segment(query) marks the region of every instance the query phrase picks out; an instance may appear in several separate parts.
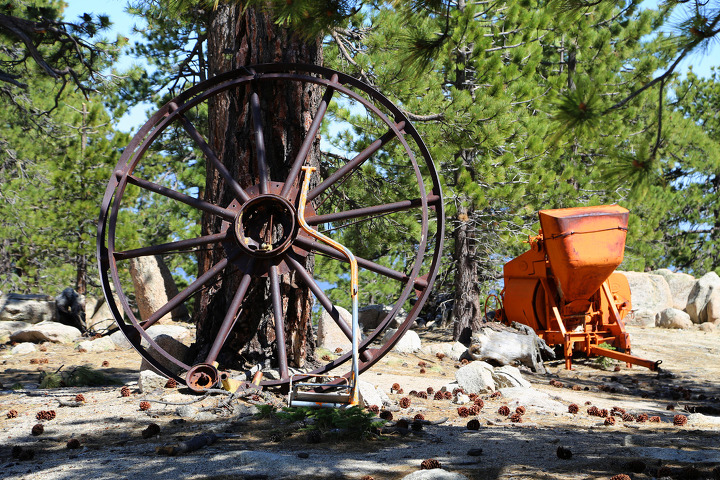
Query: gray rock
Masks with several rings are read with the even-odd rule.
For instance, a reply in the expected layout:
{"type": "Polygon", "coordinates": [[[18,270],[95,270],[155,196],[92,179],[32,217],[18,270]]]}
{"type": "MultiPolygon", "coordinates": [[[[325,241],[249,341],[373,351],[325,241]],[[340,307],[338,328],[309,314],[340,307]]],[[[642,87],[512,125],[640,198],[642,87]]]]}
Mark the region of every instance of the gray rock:
{"type": "MultiPolygon", "coordinates": [[[[358,317],[359,323],[364,331],[371,331],[378,327],[380,324],[392,310],[393,306],[379,305],[369,305],[358,309],[358,317]]],[[[386,327],[396,329],[407,317],[407,316],[402,308],[393,319],[389,323],[386,327]]]]}
{"type": "Polygon", "coordinates": [[[710,416],[698,413],[692,413],[687,416],[688,424],[694,426],[710,425],[714,427],[720,427],[720,417],[714,416],[710,416]]]}
{"type": "Polygon", "coordinates": [[[23,342],[25,343],[20,343],[14,346],[11,350],[11,354],[15,355],[19,355],[32,353],[36,351],[35,344],[27,342],[23,342]]]}
{"type": "Polygon", "coordinates": [[[0,322],[26,322],[31,324],[35,324],[43,322],[48,322],[56,320],[56,306],[55,299],[49,296],[43,295],[27,295],[11,293],[6,295],[0,295],[0,322]]]}
{"type": "Polygon", "coordinates": [[[493,369],[492,373],[492,377],[495,383],[496,389],[515,387],[531,388],[531,383],[524,379],[520,371],[515,367],[507,365],[493,369]]]}
{"type": "Polygon", "coordinates": [[[692,320],[690,318],[689,314],[681,310],[674,308],[669,308],[660,312],[657,322],[658,327],[673,329],[685,329],[692,328],[693,324],[692,320]]]}
{"type": "MultiPolygon", "coordinates": [[[[135,297],[140,316],[143,320],[148,318],[171,299],[179,293],[173,277],[161,256],[145,256],[131,259],[129,263],[129,269],[135,292],[135,297]]],[[[158,324],[170,323],[174,321],[189,321],[189,315],[186,306],[182,304],[159,320],[158,324]]]]}
{"type": "Polygon", "coordinates": [[[712,291],[708,299],[708,301],[705,307],[701,312],[700,317],[701,323],[706,323],[720,324],[720,287],[712,291]]]}
{"type": "MultiPolygon", "coordinates": [[[[341,348],[343,352],[349,352],[351,349],[351,342],[328,312],[324,309],[318,323],[317,334],[317,345],[333,352],[338,348],[341,348]]],[[[348,330],[351,330],[352,320],[352,314],[342,307],[336,306],[340,316],[341,321],[344,321],[348,326],[348,330]]]]}
{"type": "Polygon", "coordinates": [[[673,308],[684,311],[687,305],[690,293],[696,281],[696,279],[691,275],[679,272],[674,272],[668,269],[659,269],[659,270],[651,272],[652,273],[660,275],[664,277],[670,289],[673,301],[673,308]]]}
{"type": "MultiPolygon", "coordinates": [[[[718,299],[712,294],[720,289],[720,277],[714,272],[710,272],[698,279],[690,292],[686,311],[690,316],[691,320],[695,323],[703,323],[709,320],[707,309],[708,304],[713,298],[712,314],[715,315],[716,306],[718,299]]],[[[720,318],[716,318],[713,322],[720,320],[720,318]]]]}
{"type": "Polygon", "coordinates": [[[452,472],[439,468],[441,469],[419,470],[414,472],[402,478],[402,480],[468,480],[468,477],[456,472],[452,472]]]}
{"type": "Polygon", "coordinates": [[[493,367],[486,362],[478,361],[474,361],[462,367],[456,371],[455,377],[458,384],[467,394],[473,393],[478,394],[482,394],[492,392],[496,389],[492,374],[493,367]]]}
{"type": "MultiPolygon", "coordinates": [[[[189,329],[179,325],[152,325],[147,331],[148,335],[154,340],[161,335],[165,335],[173,338],[181,343],[189,345],[193,340],[193,334],[189,329]]],[[[124,349],[131,348],[132,346],[125,336],[122,331],[117,331],[109,336],[118,347],[124,349]]],[[[141,344],[144,348],[148,348],[149,344],[145,338],[142,337],[141,344]]]]}
{"type": "Polygon", "coordinates": [[[519,387],[514,387],[510,388],[499,389],[504,398],[508,401],[508,405],[513,409],[518,406],[531,407],[539,411],[547,413],[554,413],[561,414],[567,412],[567,407],[563,404],[554,400],[547,394],[531,388],[519,387]]]}
{"type": "Polygon", "coordinates": [[[633,304],[633,310],[623,320],[626,325],[645,327],[655,327],[659,315],[659,311],[644,308],[636,309],[633,304]]]}
{"type": "Polygon", "coordinates": [[[244,417],[257,415],[260,411],[255,405],[237,402],[233,406],[233,414],[237,417],[244,417]]]}
{"type": "Polygon", "coordinates": [[[109,329],[115,324],[115,320],[110,309],[110,308],[104,298],[98,299],[92,299],[86,300],[86,322],[89,329],[96,332],[103,332],[109,329]]]}
{"type": "Polygon", "coordinates": [[[716,325],[713,323],[706,323],[708,322],[701,324],[698,325],[698,329],[704,332],[709,333],[715,332],[717,329],[716,325]]]}
{"type": "Polygon", "coordinates": [[[27,322],[17,321],[4,321],[0,323],[0,333],[9,335],[15,332],[29,327],[31,324],[27,322]]]}
{"type": "Polygon", "coordinates": [[[366,406],[375,405],[379,407],[392,405],[391,404],[390,398],[381,390],[374,385],[359,379],[358,384],[359,391],[362,399],[366,406]]]}
{"type": "Polygon", "coordinates": [[[58,323],[54,322],[43,322],[29,326],[24,329],[17,331],[11,335],[10,340],[16,342],[31,342],[38,343],[48,341],[56,343],[71,343],[81,337],[81,332],[76,328],[58,323]]]}
{"type": "Polygon", "coordinates": [[[117,347],[114,341],[109,337],[103,337],[93,340],[88,340],[80,342],[76,348],[78,350],[88,352],[98,352],[111,351],[116,349],[117,347]]]}
{"type": "Polygon", "coordinates": [[[193,418],[197,415],[198,411],[197,407],[189,405],[182,405],[177,407],[176,414],[182,418],[193,418]]]}
{"type": "MultiPolygon", "coordinates": [[[[189,347],[174,337],[163,333],[153,336],[153,339],[157,346],[169,354],[174,358],[184,362],[186,361],[189,347]]],[[[181,373],[182,368],[166,358],[153,347],[148,347],[147,352],[162,365],[175,374],[181,373]]],[[[140,368],[141,371],[156,369],[143,357],[140,368]]]]}
{"type": "Polygon", "coordinates": [[[630,287],[632,307],[635,314],[634,318],[626,318],[625,324],[647,326],[654,326],[656,316],[660,311],[673,306],[673,298],[669,285],[663,276],[654,274],[638,272],[619,272],[626,276],[630,287]]]}
{"type": "Polygon", "coordinates": [[[141,393],[148,393],[158,389],[163,389],[168,380],[169,379],[150,370],[144,370],[140,372],[138,379],[138,388],[141,393]]]}
{"type": "Polygon", "coordinates": [[[434,343],[423,345],[420,350],[420,353],[427,356],[434,357],[439,353],[443,354],[447,357],[453,360],[458,361],[468,348],[460,342],[443,342],[441,343],[434,343]]]}
{"type": "MultiPolygon", "coordinates": [[[[422,346],[420,338],[418,334],[412,330],[408,330],[397,342],[393,348],[394,352],[407,354],[416,352],[421,349],[422,346]]],[[[392,336],[396,334],[397,330],[393,329],[389,329],[381,341],[384,344],[389,341],[392,336]]]]}

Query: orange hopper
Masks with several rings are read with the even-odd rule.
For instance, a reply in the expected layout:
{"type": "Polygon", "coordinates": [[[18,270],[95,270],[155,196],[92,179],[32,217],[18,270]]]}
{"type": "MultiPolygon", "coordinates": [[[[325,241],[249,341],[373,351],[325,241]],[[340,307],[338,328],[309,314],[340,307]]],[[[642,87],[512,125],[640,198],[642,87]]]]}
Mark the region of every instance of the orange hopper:
{"type": "Polygon", "coordinates": [[[538,236],[529,238],[530,250],[504,265],[504,289],[500,316],[507,323],[516,322],[528,325],[551,346],[562,345],[567,369],[571,369],[573,351],[583,351],[587,356],[601,355],[656,370],[660,363],[630,355],[630,340],[622,320],[631,309],[630,289],[626,277],[613,271],[622,263],[628,222],[628,210],[616,205],[547,210],[539,211],[541,230],[538,236]],[[616,350],[600,348],[603,343],[612,345],[616,350]]]}

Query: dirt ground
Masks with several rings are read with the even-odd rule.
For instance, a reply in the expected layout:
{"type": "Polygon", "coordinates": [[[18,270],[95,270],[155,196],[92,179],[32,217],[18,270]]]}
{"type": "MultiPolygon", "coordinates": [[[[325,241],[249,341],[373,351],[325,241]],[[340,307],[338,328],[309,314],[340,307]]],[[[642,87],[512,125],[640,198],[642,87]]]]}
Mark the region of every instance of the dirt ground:
{"type": "MultiPolygon", "coordinates": [[[[377,386],[395,400],[410,397],[410,407],[393,411],[394,420],[422,414],[426,420],[438,422],[413,433],[393,432],[365,439],[340,437],[330,432],[313,444],[299,422],[289,423],[272,416],[238,416],[238,409],[217,407],[223,396],[211,396],[201,401],[184,389],[169,388],[142,394],[136,389],[140,357],[133,349],[99,353],[77,352],[70,346],[46,344],[42,351],[24,355],[10,355],[8,346],[1,350],[0,395],[0,477],[12,479],[141,478],[245,479],[308,478],[359,479],[368,474],[375,479],[398,479],[419,469],[423,459],[436,459],[445,470],[463,474],[472,479],[607,479],[623,473],[634,479],[668,478],[687,479],[720,479],[720,333],[630,327],[634,355],[663,362],[660,374],[640,367],[604,369],[593,359],[575,359],[573,371],[564,370],[564,361],[549,362],[547,376],[522,371],[534,388],[566,406],[575,403],[580,410],[575,414],[528,406],[520,424],[497,412],[509,399],[482,395],[484,406],[477,417],[479,430],[469,430],[466,423],[474,417],[460,417],[457,405],[448,400],[423,399],[408,394],[412,391],[438,390],[454,380],[457,361],[412,355],[388,354],[360,378],[377,386]],[[79,365],[90,365],[128,385],[132,395],[123,397],[118,386],[47,389],[36,389],[40,372],[79,365]],[[192,452],[170,457],[156,451],[210,431],[218,437],[213,444],[192,452]],[[615,416],[615,425],[605,426],[605,418],[587,415],[591,406],[609,410],[616,406],[633,415],[659,416],[661,422],[640,422],[615,416]],[[193,418],[177,416],[179,403],[187,403],[200,412],[193,418]],[[37,420],[38,412],[52,410],[56,414],[53,420],[37,420]],[[158,435],[142,435],[151,422],[160,426],[158,435]],[[677,426],[672,423],[678,413],[688,417],[687,425],[677,426]],[[559,459],[558,447],[571,451],[571,459],[559,459]],[[79,393],[86,398],[79,406],[68,406],[79,393]],[[43,423],[43,434],[32,435],[32,427],[43,423]],[[404,394],[390,393],[395,382],[404,390],[404,394]],[[149,401],[150,410],[139,410],[142,400],[149,401]],[[76,449],[68,448],[71,438],[77,440],[76,449]]],[[[420,332],[424,342],[448,341],[449,332],[420,332]]],[[[251,406],[238,401],[241,410],[251,406]]],[[[281,404],[284,399],[267,397],[281,404]]]]}

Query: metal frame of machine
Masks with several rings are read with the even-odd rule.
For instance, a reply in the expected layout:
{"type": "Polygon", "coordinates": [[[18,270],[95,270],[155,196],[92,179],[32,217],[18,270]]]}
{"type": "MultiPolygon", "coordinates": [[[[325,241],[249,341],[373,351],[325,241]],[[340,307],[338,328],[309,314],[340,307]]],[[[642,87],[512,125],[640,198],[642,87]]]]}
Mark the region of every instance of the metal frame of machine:
{"type": "Polygon", "coordinates": [[[549,346],[562,345],[566,368],[571,370],[573,352],[579,351],[588,356],[599,355],[656,370],[661,362],[648,360],[631,355],[630,339],[622,319],[631,311],[631,297],[629,285],[624,275],[614,272],[623,259],[629,212],[623,207],[612,205],[548,210],[539,211],[541,227],[539,235],[529,238],[530,250],[510,261],[504,267],[504,286],[500,316],[505,323],[517,322],[530,326],[549,346]],[[615,350],[600,347],[604,343],[612,346],[615,350]]]}

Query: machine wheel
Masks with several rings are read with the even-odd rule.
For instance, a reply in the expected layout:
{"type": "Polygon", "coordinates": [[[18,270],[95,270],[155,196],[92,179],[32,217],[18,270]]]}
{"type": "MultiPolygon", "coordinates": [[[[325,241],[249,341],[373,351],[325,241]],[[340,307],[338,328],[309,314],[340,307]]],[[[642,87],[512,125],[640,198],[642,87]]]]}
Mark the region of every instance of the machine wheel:
{"type": "MultiPolygon", "coordinates": [[[[248,285],[255,278],[266,278],[273,300],[273,313],[276,320],[285,318],[278,275],[294,270],[314,294],[316,309],[325,309],[347,333],[334,308],[343,301],[332,301],[326,293],[340,279],[347,264],[337,252],[300,232],[296,218],[300,172],[308,150],[285,160],[290,172],[286,178],[269,178],[262,142],[273,134],[263,130],[262,121],[254,122],[256,147],[251,155],[259,173],[254,184],[246,189],[226,171],[192,120],[220,94],[232,89],[251,89],[262,81],[319,86],[325,94],[308,130],[307,139],[320,138],[321,149],[328,152],[321,161],[320,181],[309,191],[306,218],[309,224],[331,236],[341,233],[360,247],[363,239],[372,236],[373,244],[382,245],[382,255],[372,258],[359,257],[361,307],[370,300],[363,296],[363,286],[382,281],[384,298],[372,300],[390,306],[379,324],[359,341],[361,373],[385,355],[412,325],[429,294],[439,268],[444,228],[444,212],[439,178],[427,148],[408,118],[388,99],[369,86],[345,74],[322,67],[290,64],[271,64],[242,68],[202,82],[168,102],[139,130],[125,150],[106,188],[98,229],[98,257],[104,294],[118,325],[138,352],[156,369],[198,391],[214,386],[220,374],[213,365],[243,306],[248,285]],[[160,346],[147,331],[153,324],[182,305],[191,310],[193,297],[231,271],[243,278],[206,359],[193,366],[160,346]],[[172,271],[188,285],[151,315],[140,318],[129,273],[130,259],[159,255],[171,262],[182,257],[189,266],[199,248],[224,248],[224,259],[205,272],[172,271]],[[228,205],[216,205],[201,198],[205,182],[191,185],[178,181],[188,162],[169,153],[169,143],[182,135],[198,154],[191,158],[203,158],[207,168],[218,168],[235,199],[228,205]],[[172,241],[155,245],[138,245],[127,226],[156,207],[172,233],[172,241]],[[203,237],[190,227],[175,230],[188,210],[192,216],[203,212],[217,217],[218,232],[203,237]],[[326,256],[326,271],[319,264],[311,275],[302,265],[302,260],[310,254],[326,256]],[[339,150],[348,135],[366,147],[348,152],[339,150]],[[363,118],[364,129],[351,128],[346,117],[363,118]],[[389,327],[395,318],[401,318],[395,332],[388,336],[389,327]],[[340,109],[328,108],[332,100],[340,109]]],[[[263,386],[288,384],[291,373],[284,350],[275,351],[276,375],[266,374],[263,386]]],[[[325,374],[351,359],[347,348],[339,355],[326,355],[320,366],[304,373],[325,374]]],[[[256,94],[250,106],[254,121],[277,113],[264,110],[256,94]]],[[[284,345],[284,322],[276,322],[277,345],[284,345]]]]}

